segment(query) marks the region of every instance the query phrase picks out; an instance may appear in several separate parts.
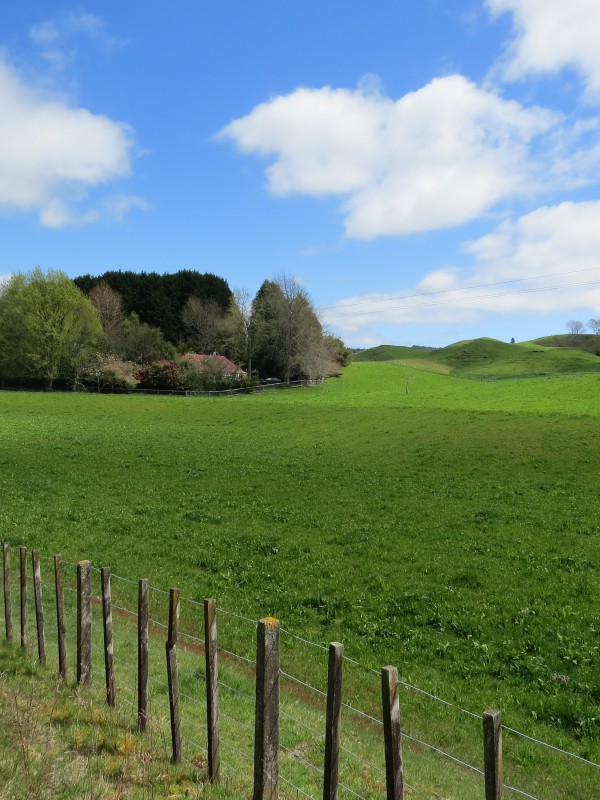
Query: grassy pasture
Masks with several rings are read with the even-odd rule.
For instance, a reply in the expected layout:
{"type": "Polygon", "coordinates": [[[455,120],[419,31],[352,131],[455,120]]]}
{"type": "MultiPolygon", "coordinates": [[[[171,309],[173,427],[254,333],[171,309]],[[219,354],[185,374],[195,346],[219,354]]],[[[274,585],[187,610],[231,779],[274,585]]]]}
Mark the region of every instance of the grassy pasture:
{"type": "MultiPolygon", "coordinates": [[[[501,378],[543,376],[580,372],[600,373],[600,360],[597,355],[572,345],[573,337],[556,336],[536,341],[511,344],[488,338],[483,338],[459,342],[440,349],[429,351],[418,348],[385,345],[360,352],[355,357],[356,362],[395,361],[404,365],[425,368],[438,372],[448,372],[456,376],[475,376],[485,378],[501,378]]],[[[588,336],[586,340],[592,339],[597,341],[598,337],[588,336]]]]}
{"type": "MultiPolygon", "coordinates": [[[[348,654],[369,665],[397,664],[403,678],[478,713],[489,706],[503,709],[506,723],[597,760],[600,756],[599,594],[600,528],[598,481],[600,462],[600,380],[594,374],[493,382],[461,381],[388,363],[356,363],[321,388],[220,399],[8,393],[0,394],[1,537],[39,549],[48,557],[56,551],[72,562],[86,557],[130,578],[147,577],[157,586],[179,585],[187,598],[215,596],[223,607],[255,617],[273,613],[290,630],[321,643],[344,640],[348,654]]],[[[478,729],[460,734],[456,720],[434,704],[406,696],[406,723],[412,734],[476,759],[480,748],[478,729]]],[[[540,758],[536,751],[514,751],[512,762],[525,790],[546,798],[565,797],[565,781],[574,781],[569,797],[591,798],[587,774],[553,757],[558,789],[526,780],[540,758]]],[[[312,654],[299,655],[310,679],[312,654]]]]}

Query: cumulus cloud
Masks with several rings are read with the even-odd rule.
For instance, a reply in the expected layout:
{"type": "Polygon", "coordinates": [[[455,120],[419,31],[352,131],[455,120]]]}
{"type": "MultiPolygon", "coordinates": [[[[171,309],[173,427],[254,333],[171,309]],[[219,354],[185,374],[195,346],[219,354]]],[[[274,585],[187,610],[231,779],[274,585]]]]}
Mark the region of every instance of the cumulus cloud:
{"type": "Polygon", "coordinates": [[[132,132],[129,126],[82,108],[71,107],[66,102],[49,99],[27,85],[12,67],[0,57],[0,106],[2,110],[2,124],[0,128],[0,212],[37,212],[43,225],[55,228],[70,224],[87,224],[102,215],[95,211],[79,212],[71,210],[71,204],[81,199],[87,189],[130,175],[133,141],[132,132]]]}
{"type": "Polygon", "coordinates": [[[470,323],[491,314],[542,314],[587,308],[593,314],[600,314],[600,201],[579,202],[569,202],[539,208],[514,220],[504,221],[489,234],[467,244],[466,248],[473,258],[473,267],[468,270],[453,268],[435,270],[426,275],[416,287],[395,293],[378,293],[342,299],[333,308],[322,311],[323,322],[356,341],[374,336],[373,329],[381,325],[470,323]]]}
{"type": "Polygon", "coordinates": [[[571,272],[600,266],[597,255],[600,251],[600,200],[584,202],[564,202],[554,206],[544,206],[513,220],[504,221],[491,233],[468,244],[467,249],[475,258],[478,264],[475,279],[495,280],[528,277],[542,274],[564,272],[566,268],[571,272]]]}
{"type": "Polygon", "coordinates": [[[598,44],[598,32],[600,28],[600,4],[595,0],[486,0],[489,9],[495,17],[507,12],[513,15],[515,37],[509,46],[501,66],[501,73],[506,79],[515,80],[533,73],[555,72],[566,67],[574,68],[581,74],[590,93],[600,99],[600,48],[598,44]]]}
{"type": "Polygon", "coordinates": [[[255,107],[247,116],[234,120],[221,131],[219,136],[233,141],[242,152],[256,154],[274,161],[267,168],[268,190],[277,197],[292,194],[341,196],[347,237],[366,239],[384,235],[398,235],[456,226],[478,217],[501,201],[542,187],[546,171],[533,155],[536,139],[559,126],[560,115],[538,107],[526,108],[516,102],[503,99],[495,92],[483,90],[459,74],[438,79],[396,101],[380,95],[372,84],[356,89],[300,89],[255,107]]]}

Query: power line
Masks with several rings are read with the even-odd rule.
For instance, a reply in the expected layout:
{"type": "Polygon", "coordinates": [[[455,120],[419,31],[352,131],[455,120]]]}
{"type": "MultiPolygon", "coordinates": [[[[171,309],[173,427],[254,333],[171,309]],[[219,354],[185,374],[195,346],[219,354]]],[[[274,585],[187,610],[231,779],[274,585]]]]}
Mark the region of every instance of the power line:
{"type": "MultiPolygon", "coordinates": [[[[395,306],[388,306],[384,308],[344,313],[328,313],[326,318],[332,318],[362,315],[366,315],[388,311],[415,309],[454,303],[469,302],[474,300],[489,299],[494,299],[503,297],[557,290],[567,288],[596,285],[600,284],[600,279],[592,281],[563,284],[552,286],[534,288],[511,292],[506,292],[463,297],[432,302],[395,306]]],[[[420,295],[411,295],[406,298],[418,297],[420,295]]],[[[352,307],[350,303],[342,308],[352,307]]]]}
{"type": "MultiPolygon", "coordinates": [[[[589,267],[578,270],[570,270],[561,272],[557,272],[517,279],[510,279],[489,283],[458,287],[450,289],[416,293],[404,296],[402,300],[422,297],[426,297],[449,293],[474,289],[486,288],[508,284],[518,283],[565,275],[571,275],[598,270],[600,266],[589,267]]],[[[387,303],[399,298],[386,298],[379,300],[365,300],[354,303],[348,303],[341,308],[354,307],[364,305],[371,305],[375,303],[387,303]]],[[[318,311],[324,311],[340,309],[340,305],[325,307],[320,307],[318,311]]]]}

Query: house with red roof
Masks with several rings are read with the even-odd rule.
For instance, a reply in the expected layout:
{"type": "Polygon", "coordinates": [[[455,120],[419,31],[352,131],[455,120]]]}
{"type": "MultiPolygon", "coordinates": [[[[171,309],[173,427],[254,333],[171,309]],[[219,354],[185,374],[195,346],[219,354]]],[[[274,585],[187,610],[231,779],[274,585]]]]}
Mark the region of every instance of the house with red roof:
{"type": "Polygon", "coordinates": [[[196,365],[201,368],[217,371],[225,378],[238,379],[246,377],[247,373],[224,356],[215,353],[209,354],[197,354],[189,353],[183,356],[183,359],[188,361],[196,365]]]}

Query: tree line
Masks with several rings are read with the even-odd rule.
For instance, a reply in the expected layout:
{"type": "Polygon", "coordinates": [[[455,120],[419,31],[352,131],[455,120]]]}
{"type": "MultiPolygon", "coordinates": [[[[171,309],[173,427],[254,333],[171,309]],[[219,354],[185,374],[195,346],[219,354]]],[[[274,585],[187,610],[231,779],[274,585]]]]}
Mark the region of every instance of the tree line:
{"type": "Polygon", "coordinates": [[[84,275],[72,280],[61,271],[35,269],[31,273],[14,275],[0,287],[0,379],[3,384],[43,386],[49,390],[59,383],[77,388],[88,387],[186,389],[205,390],[252,384],[262,377],[288,380],[323,377],[349,362],[349,353],[341,340],[325,333],[308,295],[296,280],[285,275],[264,282],[254,298],[245,290],[232,291],[225,280],[215,275],[188,270],[167,274],[112,271],[96,277],[84,275]],[[241,368],[235,372],[220,356],[225,356],[241,368]],[[208,359],[194,359],[190,354],[214,354],[208,359]]]}

